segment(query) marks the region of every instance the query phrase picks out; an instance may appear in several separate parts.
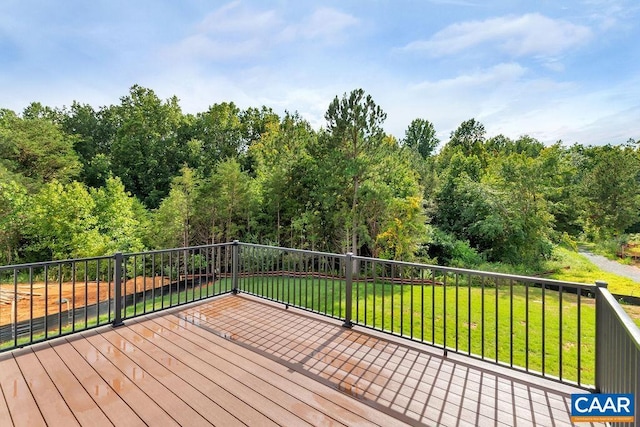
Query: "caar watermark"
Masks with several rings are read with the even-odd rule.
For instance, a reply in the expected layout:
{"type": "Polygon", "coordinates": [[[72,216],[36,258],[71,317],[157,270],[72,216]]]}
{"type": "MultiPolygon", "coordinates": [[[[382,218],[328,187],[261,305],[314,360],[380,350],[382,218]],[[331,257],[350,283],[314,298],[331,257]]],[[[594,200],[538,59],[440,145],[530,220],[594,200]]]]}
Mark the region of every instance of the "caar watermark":
{"type": "Polygon", "coordinates": [[[634,394],[571,394],[571,422],[635,422],[634,394]]]}

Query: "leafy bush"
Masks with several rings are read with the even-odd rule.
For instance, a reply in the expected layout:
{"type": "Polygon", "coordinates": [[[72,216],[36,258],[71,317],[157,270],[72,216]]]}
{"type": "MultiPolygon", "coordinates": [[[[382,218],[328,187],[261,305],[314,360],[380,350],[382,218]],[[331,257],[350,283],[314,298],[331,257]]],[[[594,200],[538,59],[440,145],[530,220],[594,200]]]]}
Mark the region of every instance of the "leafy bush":
{"type": "Polygon", "coordinates": [[[483,258],[475,249],[470,246],[469,242],[456,239],[451,233],[447,233],[437,228],[432,228],[432,237],[428,247],[428,255],[442,265],[468,268],[477,266],[485,261],[483,258]]]}

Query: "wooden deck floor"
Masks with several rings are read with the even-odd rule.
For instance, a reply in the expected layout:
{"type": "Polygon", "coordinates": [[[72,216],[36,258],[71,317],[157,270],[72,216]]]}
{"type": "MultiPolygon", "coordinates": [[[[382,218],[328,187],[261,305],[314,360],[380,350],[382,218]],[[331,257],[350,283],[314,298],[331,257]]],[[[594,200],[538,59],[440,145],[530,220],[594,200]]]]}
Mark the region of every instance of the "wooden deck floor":
{"type": "Polygon", "coordinates": [[[569,408],[571,388],[488,366],[458,356],[444,358],[440,352],[385,336],[343,328],[336,322],[244,296],[229,295],[195,305],[126,321],[126,326],[117,328],[105,327],[0,355],[0,426],[75,425],[153,425],[222,425],[287,425],[433,425],[456,426],[490,425],[557,426],[570,425],[569,408]]]}

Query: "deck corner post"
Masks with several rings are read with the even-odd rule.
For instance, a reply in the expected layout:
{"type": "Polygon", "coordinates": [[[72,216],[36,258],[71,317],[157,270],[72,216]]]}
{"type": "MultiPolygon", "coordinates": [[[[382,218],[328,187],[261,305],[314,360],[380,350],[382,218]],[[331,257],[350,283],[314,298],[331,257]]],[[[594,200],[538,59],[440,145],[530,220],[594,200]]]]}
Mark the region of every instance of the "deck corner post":
{"type": "Polygon", "coordinates": [[[112,325],[114,327],[118,327],[124,325],[122,318],[122,273],[123,255],[120,251],[114,255],[115,260],[114,273],[114,319],[112,325]]]}
{"type": "Polygon", "coordinates": [[[608,283],[604,281],[599,280],[595,282],[596,287],[595,292],[596,307],[595,314],[596,333],[595,340],[595,392],[599,394],[602,390],[602,382],[604,377],[605,363],[603,352],[606,351],[605,346],[606,323],[603,304],[605,303],[602,293],[603,289],[607,289],[608,283]]]}
{"type": "Polygon", "coordinates": [[[352,300],[353,278],[353,253],[346,253],[345,266],[345,279],[346,283],[345,290],[345,318],[344,322],[342,326],[350,329],[353,325],[352,320],[352,300]]]}
{"type": "Polygon", "coordinates": [[[232,244],[232,294],[239,294],[238,284],[238,280],[239,258],[238,260],[239,254],[239,240],[234,240],[232,244]]]}

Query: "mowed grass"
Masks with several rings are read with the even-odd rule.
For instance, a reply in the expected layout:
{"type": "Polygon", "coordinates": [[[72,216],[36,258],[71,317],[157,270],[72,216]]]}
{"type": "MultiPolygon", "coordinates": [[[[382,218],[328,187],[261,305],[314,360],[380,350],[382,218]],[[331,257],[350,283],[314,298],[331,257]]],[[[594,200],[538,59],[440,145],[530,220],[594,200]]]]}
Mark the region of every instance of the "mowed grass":
{"type": "Polygon", "coordinates": [[[554,251],[554,260],[549,263],[550,267],[554,272],[549,277],[557,280],[575,282],[589,284],[595,284],[596,281],[601,280],[607,282],[609,291],[614,294],[640,296],[640,283],[634,281],[628,278],[616,275],[602,270],[582,255],[574,251],[561,247],[557,247],[554,251]]]}
{"type": "MultiPolygon", "coordinates": [[[[456,284],[438,285],[404,285],[379,281],[375,283],[354,283],[352,312],[353,323],[389,332],[491,361],[514,366],[588,385],[594,383],[595,354],[595,304],[593,299],[564,292],[561,299],[559,292],[516,284],[499,283],[497,287],[491,283],[456,284]]],[[[326,278],[272,277],[239,279],[240,289],[251,293],[339,318],[345,315],[345,281],[326,278]]]]}
{"type": "Polygon", "coordinates": [[[225,278],[212,283],[210,282],[206,284],[193,286],[184,283],[180,283],[177,288],[170,291],[160,291],[159,289],[153,292],[149,292],[144,296],[140,296],[124,307],[123,319],[129,318],[180,305],[200,300],[212,296],[218,295],[230,291],[232,287],[230,279],[225,278]]]}
{"type": "MultiPolygon", "coordinates": [[[[593,284],[597,280],[602,280],[608,283],[608,289],[612,294],[625,295],[640,297],[640,284],[630,279],[607,272],[603,271],[585,257],[576,252],[561,247],[557,247],[554,252],[554,256],[555,260],[551,262],[554,272],[549,277],[558,280],[593,284]]],[[[640,328],[640,306],[626,304],[623,298],[620,302],[622,307],[635,323],[640,328]]]]}

